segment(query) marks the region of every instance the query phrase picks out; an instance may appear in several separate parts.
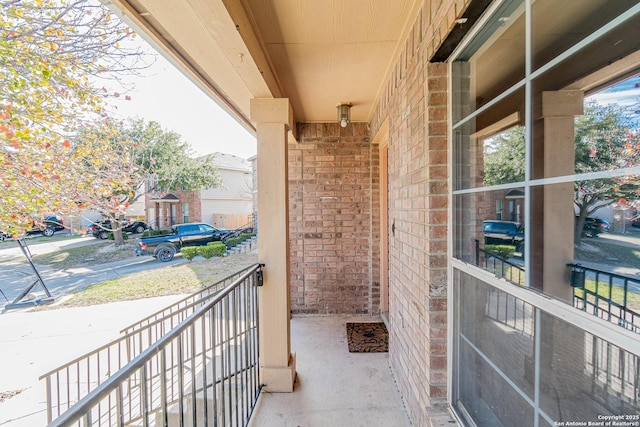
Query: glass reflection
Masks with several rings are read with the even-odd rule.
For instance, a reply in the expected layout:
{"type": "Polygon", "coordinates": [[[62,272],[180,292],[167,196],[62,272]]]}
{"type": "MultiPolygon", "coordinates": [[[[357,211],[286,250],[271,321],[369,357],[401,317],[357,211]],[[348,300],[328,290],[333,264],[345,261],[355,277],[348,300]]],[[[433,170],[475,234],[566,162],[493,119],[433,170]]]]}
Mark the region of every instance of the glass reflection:
{"type": "Polygon", "coordinates": [[[517,126],[484,140],[484,171],[483,182],[484,186],[489,186],[524,181],[525,177],[525,128],[522,126],[517,126]]]}
{"type": "Polygon", "coordinates": [[[602,415],[636,415],[640,413],[638,390],[638,368],[640,361],[638,357],[625,351],[614,345],[547,314],[542,314],[540,336],[541,343],[540,362],[540,372],[541,408],[550,418],[559,423],[571,421],[585,425],[602,421],[602,415]]]}
{"type": "Polygon", "coordinates": [[[476,425],[491,426],[533,425],[533,409],[530,403],[534,397],[534,310],[531,305],[462,273],[457,273],[456,278],[460,295],[460,312],[459,335],[460,350],[458,375],[460,379],[459,402],[472,417],[476,425]]]}
{"type": "Polygon", "coordinates": [[[524,4],[523,0],[513,0],[503,2],[488,21],[483,25],[483,29],[467,45],[459,55],[453,65],[453,117],[454,123],[460,121],[467,115],[488,103],[509,88],[515,85],[525,77],[525,33],[524,4]]]}
{"type": "Polygon", "coordinates": [[[453,178],[453,185],[455,190],[460,190],[502,184],[520,182],[525,179],[525,131],[523,126],[524,114],[524,89],[519,89],[488,109],[460,125],[453,130],[453,143],[455,172],[453,178]]]}
{"type": "MultiPolygon", "coordinates": [[[[532,5],[532,59],[534,70],[544,65],[631,8],[637,5],[637,0],[565,0],[559,9],[557,0],[536,0],[532,5]]],[[[624,57],[625,43],[615,43],[620,39],[609,36],[596,41],[594,51],[605,61],[610,61],[624,57]]],[[[584,53],[577,60],[584,59],[584,53]]]]}
{"type": "MultiPolygon", "coordinates": [[[[574,265],[579,266],[574,268],[582,272],[579,282],[574,283],[574,306],[636,332],[640,332],[640,220],[640,201],[622,198],[596,201],[590,205],[581,192],[577,192],[576,207],[579,202],[581,207],[576,208],[576,232],[574,242],[574,265]]],[[[576,188],[583,188],[583,182],[575,182],[576,188]]]]}
{"type": "Polygon", "coordinates": [[[521,286],[525,286],[525,274],[524,255],[526,248],[526,233],[523,226],[524,222],[524,192],[522,188],[517,187],[509,189],[470,193],[455,196],[454,211],[454,256],[462,260],[480,267],[510,282],[521,286]]]}
{"type": "Polygon", "coordinates": [[[581,90],[557,90],[558,86],[548,84],[553,81],[548,79],[561,70],[554,69],[533,82],[534,91],[542,95],[534,99],[537,119],[534,123],[532,135],[532,173],[534,178],[545,178],[576,174],[584,174],[607,171],[621,171],[617,179],[602,178],[592,183],[593,188],[583,187],[584,194],[589,196],[591,190],[596,191],[596,197],[604,191],[610,193],[616,192],[627,193],[638,190],[640,167],[640,101],[637,97],[640,75],[610,86],[605,90],[585,97],[581,90]]]}

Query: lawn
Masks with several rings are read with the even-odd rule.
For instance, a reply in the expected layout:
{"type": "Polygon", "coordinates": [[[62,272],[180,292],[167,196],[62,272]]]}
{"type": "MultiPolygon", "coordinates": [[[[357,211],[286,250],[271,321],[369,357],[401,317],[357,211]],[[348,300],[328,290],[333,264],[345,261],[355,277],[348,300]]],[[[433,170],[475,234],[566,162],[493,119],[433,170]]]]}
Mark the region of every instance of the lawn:
{"type": "Polygon", "coordinates": [[[197,291],[203,287],[212,284],[257,262],[257,254],[255,250],[247,253],[240,253],[229,256],[207,260],[196,258],[192,262],[153,269],[136,273],[90,286],[74,293],[71,298],[53,306],[42,306],[46,308],[60,308],[84,306],[170,295],[190,294],[197,291]]]}
{"type": "Polygon", "coordinates": [[[606,263],[607,265],[640,268],[640,247],[634,247],[612,243],[604,239],[592,238],[593,239],[583,238],[580,244],[575,246],[574,258],[580,262],[606,263]]]}
{"type": "Polygon", "coordinates": [[[46,254],[33,256],[33,261],[38,265],[53,265],[61,269],[95,265],[131,258],[135,256],[135,241],[127,241],[123,246],[115,246],[114,242],[109,240],[105,240],[77,247],[73,247],[46,254]]]}

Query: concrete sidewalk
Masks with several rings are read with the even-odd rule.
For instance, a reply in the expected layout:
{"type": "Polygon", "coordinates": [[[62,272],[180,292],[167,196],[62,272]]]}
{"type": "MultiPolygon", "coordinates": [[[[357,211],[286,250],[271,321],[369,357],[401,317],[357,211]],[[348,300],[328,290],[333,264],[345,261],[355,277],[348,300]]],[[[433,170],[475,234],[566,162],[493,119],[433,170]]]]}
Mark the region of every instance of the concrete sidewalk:
{"type": "Polygon", "coordinates": [[[46,310],[39,309],[17,310],[0,314],[0,427],[29,427],[46,425],[46,397],[44,383],[38,380],[40,376],[116,338],[122,328],[184,297],[184,295],[170,296],[76,308],[56,309],[48,306],[46,310]]]}

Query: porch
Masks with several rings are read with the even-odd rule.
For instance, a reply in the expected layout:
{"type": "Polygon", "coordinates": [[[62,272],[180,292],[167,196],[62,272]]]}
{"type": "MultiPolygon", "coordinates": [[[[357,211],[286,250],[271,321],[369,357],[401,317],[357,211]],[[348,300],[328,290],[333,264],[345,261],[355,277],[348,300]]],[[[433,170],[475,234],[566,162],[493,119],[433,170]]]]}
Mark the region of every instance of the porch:
{"type": "Polygon", "coordinates": [[[370,316],[331,316],[327,317],[296,317],[291,319],[291,340],[297,354],[297,376],[293,393],[261,393],[248,426],[283,426],[368,426],[372,425],[397,426],[411,426],[408,417],[389,366],[389,353],[348,353],[345,323],[373,321],[370,316]]]}

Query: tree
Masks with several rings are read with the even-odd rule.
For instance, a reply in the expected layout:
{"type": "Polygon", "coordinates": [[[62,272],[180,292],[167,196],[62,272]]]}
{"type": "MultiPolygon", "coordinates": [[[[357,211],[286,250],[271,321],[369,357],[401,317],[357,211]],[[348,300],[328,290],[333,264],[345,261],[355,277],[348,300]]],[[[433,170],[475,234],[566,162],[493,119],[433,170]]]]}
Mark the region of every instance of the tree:
{"type": "MultiPolygon", "coordinates": [[[[626,110],[616,104],[604,105],[591,102],[585,105],[585,114],[577,118],[575,135],[576,149],[576,173],[598,172],[632,167],[640,165],[640,143],[637,126],[630,120],[626,110]]],[[[575,185],[574,203],[578,212],[574,236],[576,243],[580,241],[585,219],[600,209],[617,202],[626,203],[626,200],[639,198],[640,192],[640,182],[637,176],[628,176],[577,181],[575,185]]]]}
{"type": "MultiPolygon", "coordinates": [[[[640,142],[637,123],[632,122],[626,109],[615,104],[606,105],[590,102],[585,105],[584,115],[577,117],[575,124],[575,173],[602,172],[640,166],[640,142]]],[[[575,183],[574,203],[577,209],[577,218],[574,233],[576,243],[580,241],[585,218],[594,214],[597,210],[615,203],[637,198],[640,194],[640,181],[636,173],[628,176],[582,180],[575,183]]],[[[525,174],[525,136],[523,127],[515,127],[493,138],[485,146],[483,181],[485,185],[496,185],[523,181],[525,174]]]]}
{"type": "Polygon", "coordinates": [[[129,205],[148,194],[161,191],[170,191],[180,189],[193,191],[203,188],[212,188],[220,185],[221,181],[213,164],[209,158],[192,159],[189,146],[177,133],[165,130],[156,122],[146,122],[140,119],[131,119],[125,122],[106,120],[95,126],[82,129],[72,146],[77,156],[83,158],[75,167],[83,171],[87,181],[81,184],[82,188],[92,185],[94,190],[76,196],[83,206],[91,207],[110,220],[116,244],[123,243],[121,231],[122,225],[121,219],[129,205]],[[106,157],[108,161],[104,162],[96,157],[106,157]]]}
{"type": "Polygon", "coordinates": [[[518,126],[500,134],[493,138],[485,144],[484,153],[484,173],[483,182],[485,186],[524,181],[525,175],[525,127],[518,126]]]}
{"type": "Polygon", "coordinates": [[[82,188],[83,175],[73,167],[80,160],[70,144],[74,134],[80,126],[103,117],[102,100],[107,96],[121,96],[106,88],[93,86],[92,81],[101,76],[110,76],[113,80],[126,71],[130,73],[147,67],[151,57],[142,53],[137,47],[127,47],[134,33],[99,3],[87,0],[5,0],[0,3],[0,83],[2,87],[0,98],[0,207],[0,229],[16,235],[31,225],[31,215],[39,216],[48,213],[66,213],[82,207],[70,187],[86,192],[93,191],[91,186],[82,188]]]}

